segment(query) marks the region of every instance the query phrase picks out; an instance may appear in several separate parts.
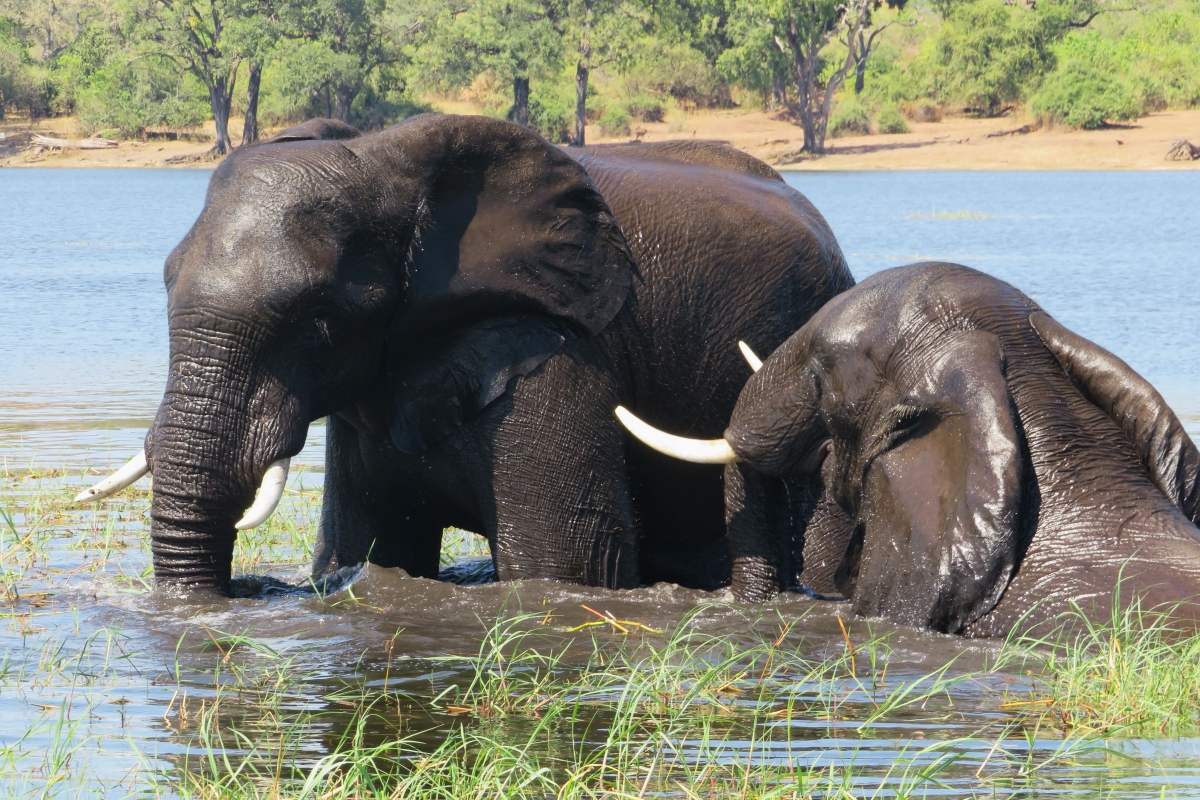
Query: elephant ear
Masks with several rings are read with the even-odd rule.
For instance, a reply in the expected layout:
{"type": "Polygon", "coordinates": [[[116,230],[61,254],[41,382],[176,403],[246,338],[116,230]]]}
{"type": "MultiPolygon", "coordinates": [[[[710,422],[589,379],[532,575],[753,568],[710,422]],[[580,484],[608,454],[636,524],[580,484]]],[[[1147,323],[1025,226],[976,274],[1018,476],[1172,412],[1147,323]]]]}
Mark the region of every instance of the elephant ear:
{"type": "Polygon", "coordinates": [[[1112,419],[1133,446],[1155,485],[1194,523],[1200,524],[1200,454],[1178,418],[1154,387],[1115,355],[1069,330],[1042,312],[1035,312],[1028,318],[1032,327],[1083,395],[1112,419]]]}
{"type": "Polygon", "coordinates": [[[863,539],[853,586],[856,611],[867,616],[884,616],[899,623],[957,633],[997,605],[1017,565],[1024,458],[1005,375],[1004,355],[995,335],[978,330],[959,333],[937,361],[925,367],[919,385],[913,387],[874,431],[867,459],[858,514],[863,539]]]}
{"type": "Polygon", "coordinates": [[[259,144],[270,144],[296,141],[319,140],[345,140],[358,138],[362,135],[360,131],[344,122],[335,119],[319,118],[314,118],[285,130],[268,139],[259,142],[259,144]]]}
{"type": "Polygon", "coordinates": [[[572,331],[543,318],[524,316],[489,320],[425,343],[420,348],[420,357],[392,363],[392,405],[389,424],[392,441],[401,452],[415,455],[440,441],[511,389],[516,379],[533,372],[561,347],[572,331]]]}
{"type": "Polygon", "coordinates": [[[605,201],[582,166],[525,127],[483,117],[426,115],[408,120],[353,147],[371,153],[398,174],[415,176],[414,229],[407,266],[406,307],[389,333],[393,412],[390,424],[393,441],[402,451],[417,452],[435,443],[514,387],[517,378],[531,373],[573,335],[599,333],[626,303],[634,267],[627,244],[605,201]]]}
{"type": "Polygon", "coordinates": [[[377,139],[394,159],[417,173],[422,192],[409,264],[409,303],[403,326],[424,330],[454,322],[504,314],[536,312],[563,319],[595,334],[606,326],[625,302],[632,280],[633,262],[626,242],[606,202],[584,169],[566,154],[523,126],[479,116],[420,115],[390,129],[377,139]]]}

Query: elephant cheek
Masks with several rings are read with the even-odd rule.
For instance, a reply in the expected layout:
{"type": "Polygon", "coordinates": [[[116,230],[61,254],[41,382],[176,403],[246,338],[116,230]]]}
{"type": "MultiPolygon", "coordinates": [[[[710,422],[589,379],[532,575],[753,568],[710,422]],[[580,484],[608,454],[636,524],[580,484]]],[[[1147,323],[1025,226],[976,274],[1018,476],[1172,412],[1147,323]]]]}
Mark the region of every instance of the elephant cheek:
{"type": "Polygon", "coordinates": [[[956,633],[995,606],[1006,587],[1013,567],[1019,499],[1020,469],[990,452],[976,448],[967,435],[971,422],[961,415],[945,419],[932,430],[907,441],[874,460],[864,481],[860,518],[864,528],[861,562],[855,593],[856,610],[866,615],[883,615],[897,622],[956,633]]]}

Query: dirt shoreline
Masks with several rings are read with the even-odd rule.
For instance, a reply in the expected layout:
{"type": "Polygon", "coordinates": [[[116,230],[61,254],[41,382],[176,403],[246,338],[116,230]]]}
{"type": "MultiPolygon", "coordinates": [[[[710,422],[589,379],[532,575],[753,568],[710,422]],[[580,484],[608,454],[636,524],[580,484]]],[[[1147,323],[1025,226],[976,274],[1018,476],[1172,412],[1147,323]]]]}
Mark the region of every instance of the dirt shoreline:
{"type": "MultiPolygon", "coordinates": [[[[912,123],[909,134],[861,136],[828,140],[829,152],[819,158],[799,154],[803,134],[797,126],[769,112],[718,111],[693,113],[668,123],[634,123],[634,137],[604,138],[597,127],[588,127],[588,143],[624,142],[636,137],[648,142],[681,139],[723,140],[784,170],[1200,170],[1200,161],[1165,161],[1171,143],[1180,136],[1200,147],[1200,113],[1200,109],[1154,113],[1132,124],[1093,131],[1074,131],[1063,128],[1035,129],[1030,120],[1011,117],[992,119],[948,118],[938,123],[912,123]]],[[[106,168],[155,167],[212,168],[215,162],[207,156],[212,144],[204,141],[120,141],[117,147],[101,150],[46,150],[36,153],[29,148],[29,127],[9,123],[0,142],[0,167],[106,168]]],[[[44,120],[34,131],[49,135],[62,120],[44,120]]],[[[240,119],[231,124],[231,130],[240,130],[240,119]]]]}

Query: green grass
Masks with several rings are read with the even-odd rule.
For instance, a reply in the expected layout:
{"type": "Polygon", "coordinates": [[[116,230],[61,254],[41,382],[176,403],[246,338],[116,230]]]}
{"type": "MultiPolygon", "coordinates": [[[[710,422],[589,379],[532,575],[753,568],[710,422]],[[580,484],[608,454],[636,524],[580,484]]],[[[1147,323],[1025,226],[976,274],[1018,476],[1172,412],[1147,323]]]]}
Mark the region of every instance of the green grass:
{"type": "Polygon", "coordinates": [[[1200,734],[1200,635],[1182,628],[1169,609],[1144,609],[1138,599],[1122,607],[1117,592],[1110,623],[1096,624],[1077,606],[1065,614],[1056,630],[1048,635],[1011,637],[1001,663],[1009,659],[1026,667],[1037,679],[1027,698],[1008,701],[1007,707],[1045,718],[1066,729],[1096,734],[1152,737],[1200,734]]]}

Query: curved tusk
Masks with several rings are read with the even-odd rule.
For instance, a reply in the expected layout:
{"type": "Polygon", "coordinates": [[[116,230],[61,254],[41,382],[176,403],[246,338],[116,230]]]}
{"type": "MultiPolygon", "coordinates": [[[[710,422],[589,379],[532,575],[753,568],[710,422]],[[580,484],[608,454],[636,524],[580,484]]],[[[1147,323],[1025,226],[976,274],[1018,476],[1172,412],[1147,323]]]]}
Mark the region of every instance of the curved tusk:
{"type": "Polygon", "coordinates": [[[273,512],[281,499],[290,464],[290,458],[283,458],[272,463],[264,473],[260,487],[253,503],[235,527],[239,532],[257,527],[267,520],[273,512]]]}
{"type": "Polygon", "coordinates": [[[683,460],[696,463],[719,464],[729,464],[740,460],[729,444],[724,438],[712,440],[700,440],[676,436],[661,431],[645,423],[622,406],[615,408],[615,414],[624,426],[637,438],[659,452],[683,460]]]}
{"type": "Polygon", "coordinates": [[[759,371],[763,364],[762,360],[756,355],[747,343],[739,340],[738,345],[744,357],[754,372],[759,371]]]}
{"type": "Polygon", "coordinates": [[[148,461],[143,449],[110,476],[79,493],[74,499],[74,503],[96,502],[118,492],[134,483],[150,471],[148,461]]]}

